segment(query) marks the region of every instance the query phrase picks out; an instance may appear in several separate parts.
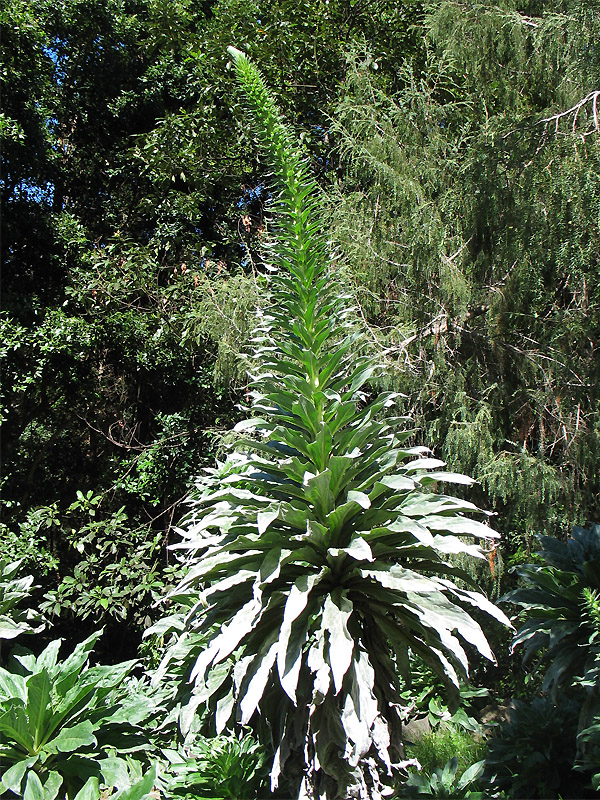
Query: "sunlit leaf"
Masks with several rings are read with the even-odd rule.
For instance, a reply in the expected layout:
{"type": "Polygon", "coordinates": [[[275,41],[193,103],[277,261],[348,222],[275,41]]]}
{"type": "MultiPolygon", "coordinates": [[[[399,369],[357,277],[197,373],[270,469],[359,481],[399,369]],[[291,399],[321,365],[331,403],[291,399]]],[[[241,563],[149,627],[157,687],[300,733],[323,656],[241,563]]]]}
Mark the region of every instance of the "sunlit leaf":
{"type": "Polygon", "coordinates": [[[282,687],[294,703],[296,699],[296,689],[301,662],[303,648],[307,638],[307,631],[305,625],[295,626],[297,630],[293,631],[294,623],[306,609],[311,591],[318,584],[325,574],[325,570],[323,569],[315,574],[303,575],[296,580],[290,590],[286,601],[283,619],[279,636],[277,654],[277,665],[282,687]]]}
{"type": "Polygon", "coordinates": [[[330,594],[326,597],[323,607],[322,623],[323,629],[329,633],[329,663],[333,678],[336,695],[341,690],[344,677],[350,665],[354,646],[354,641],[347,628],[347,622],[353,610],[353,605],[344,595],[336,591],[334,595],[330,594]]]}

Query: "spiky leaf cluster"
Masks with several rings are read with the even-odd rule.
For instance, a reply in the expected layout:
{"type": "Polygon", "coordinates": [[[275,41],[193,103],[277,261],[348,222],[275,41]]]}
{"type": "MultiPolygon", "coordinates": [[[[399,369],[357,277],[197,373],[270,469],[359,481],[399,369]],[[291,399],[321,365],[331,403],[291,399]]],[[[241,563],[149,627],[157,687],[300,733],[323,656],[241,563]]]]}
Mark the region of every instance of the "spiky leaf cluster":
{"type": "Polygon", "coordinates": [[[37,633],[44,627],[44,623],[39,613],[32,609],[20,609],[19,605],[30,596],[34,580],[32,576],[17,577],[22,562],[18,561],[10,563],[4,560],[0,562],[0,639],[13,639],[23,633],[37,633]]]}
{"type": "Polygon", "coordinates": [[[524,565],[517,571],[524,582],[524,586],[506,595],[507,600],[523,608],[523,622],[513,642],[513,648],[523,645],[523,659],[527,660],[540,654],[547,665],[543,688],[552,690],[554,698],[559,690],[570,688],[574,679],[589,670],[594,654],[593,644],[597,631],[596,622],[593,616],[596,607],[593,599],[600,588],[600,525],[593,525],[589,529],[575,528],[566,543],[551,537],[539,536],[541,548],[538,554],[545,563],[524,565]]]}
{"type": "Polygon", "coordinates": [[[410,681],[410,656],[418,653],[444,681],[454,699],[469,671],[465,643],[494,659],[482,630],[466,609],[473,605],[502,621],[509,622],[448,559],[457,552],[482,557],[477,541],[497,536],[486,524],[471,518],[475,505],[435,491],[441,482],[471,483],[469,478],[443,471],[444,465],[424,448],[407,446],[406,418],[393,415],[397,395],[387,393],[371,401],[365,386],[378,364],[357,354],[360,344],[353,332],[350,309],[338,285],[320,220],[318,191],[257,69],[238,50],[230,50],[258,135],[280,192],[275,207],[278,230],[270,252],[276,270],[271,281],[271,303],[262,315],[255,340],[251,418],[236,427],[241,438],[228,462],[199,480],[193,508],[180,535],[189,570],[172,597],[196,600],[186,619],[190,629],[207,633],[210,641],[193,666],[194,696],[182,717],[184,728],[200,704],[209,703],[218,732],[234,720],[259,726],[271,736],[276,750],[270,778],[274,788],[283,773],[303,795],[378,797],[379,774],[391,774],[398,760],[403,712],[399,681],[410,681]]]}

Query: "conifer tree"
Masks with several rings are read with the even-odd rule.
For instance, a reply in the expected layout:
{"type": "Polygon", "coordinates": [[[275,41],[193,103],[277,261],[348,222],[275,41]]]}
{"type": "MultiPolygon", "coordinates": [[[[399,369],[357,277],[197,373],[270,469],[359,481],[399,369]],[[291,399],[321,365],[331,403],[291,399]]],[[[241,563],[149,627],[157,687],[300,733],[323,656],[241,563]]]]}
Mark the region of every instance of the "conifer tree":
{"type": "Polygon", "coordinates": [[[599,3],[567,2],[468,4],[437,0],[424,4],[422,56],[399,65],[405,87],[390,94],[367,58],[355,60],[347,76],[346,94],[332,117],[343,178],[330,193],[333,237],[349,256],[348,280],[354,283],[372,342],[387,362],[393,386],[407,393],[426,438],[453,467],[473,475],[480,483],[478,502],[495,506],[509,557],[529,548],[537,531],[566,535],[572,524],[596,519],[600,469],[599,362],[600,299],[598,273],[600,195],[598,103],[600,98],[599,3]]]}

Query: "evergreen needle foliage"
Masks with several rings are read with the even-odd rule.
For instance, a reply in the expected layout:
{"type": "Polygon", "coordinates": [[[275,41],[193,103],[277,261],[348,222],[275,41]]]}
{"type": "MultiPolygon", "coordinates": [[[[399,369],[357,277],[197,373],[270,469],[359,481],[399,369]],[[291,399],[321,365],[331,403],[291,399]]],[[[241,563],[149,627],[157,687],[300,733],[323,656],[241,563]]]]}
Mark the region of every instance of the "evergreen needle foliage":
{"type": "Polygon", "coordinates": [[[381,782],[399,766],[403,709],[399,682],[410,681],[411,656],[416,653],[443,679],[452,700],[457,700],[459,683],[469,677],[465,642],[491,661],[493,656],[482,630],[465,608],[474,606],[508,625],[508,621],[449,559],[450,554],[483,555],[475,540],[498,536],[485,524],[470,517],[479,511],[472,503],[435,492],[439,482],[472,483],[468,477],[443,471],[444,463],[428,456],[425,448],[408,447],[405,417],[391,416],[397,395],[386,393],[367,403],[366,383],[378,367],[370,358],[356,355],[360,343],[353,331],[352,311],[336,284],[323,231],[318,189],[260,74],[240,51],[229,49],[259,139],[280,192],[276,205],[277,237],[270,252],[275,266],[269,306],[262,314],[256,336],[252,379],[253,417],[236,426],[242,437],[228,462],[201,479],[179,546],[190,568],[171,598],[194,602],[186,620],[188,629],[209,637],[191,672],[195,693],[182,714],[182,727],[189,727],[199,706],[207,702],[218,733],[234,721],[253,725],[275,745],[270,784],[275,790],[282,776],[301,797],[380,797],[381,782]]]}
{"type": "MultiPolygon", "coordinates": [[[[337,182],[330,189],[330,234],[351,260],[346,279],[354,287],[374,343],[388,360],[387,386],[407,393],[425,442],[440,441],[442,456],[453,468],[479,480],[474,501],[499,512],[503,543],[500,553],[507,564],[527,559],[537,532],[560,536],[578,522],[596,518],[600,450],[599,375],[600,285],[597,280],[600,245],[600,125],[593,105],[600,97],[600,6],[597,0],[536,0],[463,3],[452,0],[425,0],[420,25],[422,52],[397,64],[402,86],[389,86],[371,59],[359,53],[350,63],[342,96],[332,112],[331,138],[340,161],[337,182]]],[[[492,580],[502,575],[501,563],[496,564],[492,580]]]]}

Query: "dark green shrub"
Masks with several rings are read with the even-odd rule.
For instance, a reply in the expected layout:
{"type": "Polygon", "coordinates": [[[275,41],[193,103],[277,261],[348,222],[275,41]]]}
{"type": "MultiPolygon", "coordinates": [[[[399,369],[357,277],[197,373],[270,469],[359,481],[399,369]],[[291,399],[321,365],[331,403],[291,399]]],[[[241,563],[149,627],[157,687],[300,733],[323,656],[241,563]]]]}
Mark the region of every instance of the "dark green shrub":
{"type": "Polygon", "coordinates": [[[459,762],[457,757],[453,757],[441,768],[436,767],[430,772],[425,771],[412,773],[400,793],[400,797],[464,798],[472,800],[482,800],[486,795],[479,788],[479,782],[484,770],[484,762],[480,761],[473,764],[463,771],[459,770],[459,762]]]}
{"type": "Polygon", "coordinates": [[[586,591],[600,592],[600,525],[593,525],[590,529],[574,528],[572,536],[565,542],[546,536],[537,537],[543,548],[536,554],[542,559],[542,564],[528,564],[516,569],[524,585],[503,597],[507,601],[522,607],[521,617],[524,621],[513,641],[513,649],[522,645],[524,662],[539,656],[545,668],[542,690],[550,689],[555,700],[559,690],[570,690],[576,677],[581,677],[591,666],[596,656],[591,641],[596,629],[595,624],[587,611],[586,591]]]}
{"type": "Polygon", "coordinates": [[[511,798],[553,798],[572,781],[572,767],[575,757],[575,745],[577,714],[577,705],[571,702],[556,706],[549,698],[537,697],[531,703],[516,700],[507,721],[499,725],[494,736],[488,741],[489,751],[486,761],[485,779],[488,783],[505,790],[511,798]]]}
{"type": "MultiPolygon", "coordinates": [[[[571,536],[565,543],[549,537],[538,537],[543,549],[538,554],[542,563],[525,565],[517,570],[524,583],[522,587],[506,595],[505,599],[520,606],[523,623],[513,642],[513,648],[524,645],[523,661],[536,660],[545,669],[541,689],[550,692],[550,699],[534,701],[541,727],[549,734],[547,742],[531,728],[533,739],[527,747],[529,751],[528,764],[537,760],[542,765],[548,762],[548,788],[557,791],[565,753],[579,770],[591,771],[596,786],[598,769],[596,724],[600,718],[600,565],[600,525],[593,525],[588,529],[575,527],[571,536]],[[561,739],[560,757],[552,748],[551,726],[542,726],[543,715],[562,714],[567,707],[571,716],[561,739]]],[[[579,776],[570,778],[578,785],[579,776]]]]}

